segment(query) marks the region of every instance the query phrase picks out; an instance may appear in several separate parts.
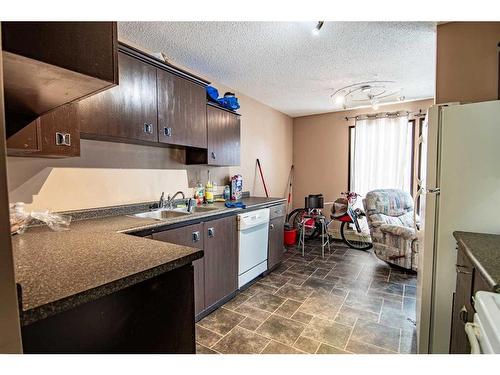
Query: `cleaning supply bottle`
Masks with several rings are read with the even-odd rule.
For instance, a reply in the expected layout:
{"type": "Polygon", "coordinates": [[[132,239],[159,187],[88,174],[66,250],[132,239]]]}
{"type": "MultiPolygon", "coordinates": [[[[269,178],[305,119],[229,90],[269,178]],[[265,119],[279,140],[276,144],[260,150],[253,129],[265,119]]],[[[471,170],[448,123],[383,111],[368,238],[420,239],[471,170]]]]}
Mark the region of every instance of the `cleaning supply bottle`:
{"type": "Polygon", "coordinates": [[[213,185],[211,181],[210,180],[210,171],[208,171],[208,179],[205,188],[205,202],[209,204],[210,204],[214,202],[214,196],[213,185]]]}
{"type": "Polygon", "coordinates": [[[195,192],[194,197],[196,199],[196,203],[198,204],[202,204],[204,200],[204,188],[201,182],[198,182],[195,188],[195,192]]]}

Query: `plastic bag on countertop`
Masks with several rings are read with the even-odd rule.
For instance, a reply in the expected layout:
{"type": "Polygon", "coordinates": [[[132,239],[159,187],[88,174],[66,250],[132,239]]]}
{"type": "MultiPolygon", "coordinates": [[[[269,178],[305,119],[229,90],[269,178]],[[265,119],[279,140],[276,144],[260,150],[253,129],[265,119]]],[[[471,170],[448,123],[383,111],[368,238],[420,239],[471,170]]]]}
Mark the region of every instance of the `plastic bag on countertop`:
{"type": "Polygon", "coordinates": [[[36,221],[45,223],[49,228],[55,231],[61,231],[68,230],[71,221],[71,217],[67,215],[63,215],[49,212],[48,210],[40,211],[34,211],[28,212],[25,208],[25,204],[22,202],[17,202],[10,205],[10,218],[11,234],[21,234],[25,232],[29,225],[36,221]]]}

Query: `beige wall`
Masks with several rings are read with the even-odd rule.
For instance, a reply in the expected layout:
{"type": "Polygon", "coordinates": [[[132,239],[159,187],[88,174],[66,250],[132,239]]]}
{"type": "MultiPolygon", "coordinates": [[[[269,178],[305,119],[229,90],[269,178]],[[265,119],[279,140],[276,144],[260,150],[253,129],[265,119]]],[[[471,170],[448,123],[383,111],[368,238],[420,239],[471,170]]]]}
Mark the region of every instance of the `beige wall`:
{"type": "MultiPolygon", "coordinates": [[[[76,158],[54,159],[15,157],[7,158],[9,191],[22,190],[25,197],[28,190],[37,195],[44,185],[39,176],[49,175],[48,170],[61,167],[76,168],[112,168],[135,169],[187,169],[189,187],[193,187],[199,181],[206,182],[207,170],[210,169],[213,179],[219,184],[224,184],[231,174],[242,173],[244,180],[244,190],[249,190],[253,195],[260,196],[264,195],[261,183],[255,166],[256,158],[259,157],[263,166],[270,196],[283,196],[288,177],[289,169],[292,163],[292,152],[293,122],[290,117],[251,98],[236,92],[241,104],[241,163],[240,167],[228,167],[210,168],[203,166],[188,166],[184,165],[185,155],[183,150],[156,147],[85,140],[81,141],[81,156],[76,158]]],[[[93,184],[87,187],[96,194],[102,194],[102,189],[97,185],[93,184]]],[[[216,85],[222,94],[229,89],[220,85],[216,85]]],[[[158,187],[158,196],[164,188],[158,187]]]]}
{"type": "Polygon", "coordinates": [[[498,99],[499,50],[498,45],[500,41],[500,22],[453,22],[437,25],[437,58],[436,81],[436,103],[457,102],[476,102],[494,100],[498,99]]]}
{"type": "Polygon", "coordinates": [[[325,202],[332,201],[339,197],[341,192],[346,191],[348,187],[348,152],[349,148],[348,141],[348,127],[354,125],[354,120],[346,121],[345,117],[387,111],[408,110],[412,112],[420,110],[424,112],[433,104],[433,99],[391,105],[381,106],[379,110],[375,111],[370,108],[329,113],[295,118],[293,129],[293,152],[294,172],[293,203],[294,207],[303,207],[304,197],[310,194],[322,193],[325,197],[325,202]]]}

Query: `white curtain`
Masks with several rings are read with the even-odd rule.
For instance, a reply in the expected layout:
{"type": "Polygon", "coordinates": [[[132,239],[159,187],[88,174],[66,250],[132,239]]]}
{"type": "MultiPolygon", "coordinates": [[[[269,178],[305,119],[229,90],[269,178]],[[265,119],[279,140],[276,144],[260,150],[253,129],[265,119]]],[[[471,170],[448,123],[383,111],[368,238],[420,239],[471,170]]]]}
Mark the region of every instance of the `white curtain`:
{"type": "Polygon", "coordinates": [[[412,127],[408,122],[408,116],[373,118],[356,120],[354,148],[354,170],[353,185],[354,191],[363,196],[368,192],[375,189],[396,188],[410,192],[411,178],[412,127]]]}

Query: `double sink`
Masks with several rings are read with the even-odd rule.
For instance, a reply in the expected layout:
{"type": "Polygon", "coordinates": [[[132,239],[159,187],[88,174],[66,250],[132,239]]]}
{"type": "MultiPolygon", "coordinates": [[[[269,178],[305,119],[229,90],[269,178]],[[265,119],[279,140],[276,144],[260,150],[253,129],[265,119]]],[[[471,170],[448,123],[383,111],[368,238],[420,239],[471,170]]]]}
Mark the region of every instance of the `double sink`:
{"type": "Polygon", "coordinates": [[[160,209],[139,213],[130,216],[142,218],[161,220],[166,220],[179,217],[191,215],[197,213],[203,213],[218,210],[218,208],[216,207],[194,206],[189,212],[187,207],[168,209],[160,209]]]}

